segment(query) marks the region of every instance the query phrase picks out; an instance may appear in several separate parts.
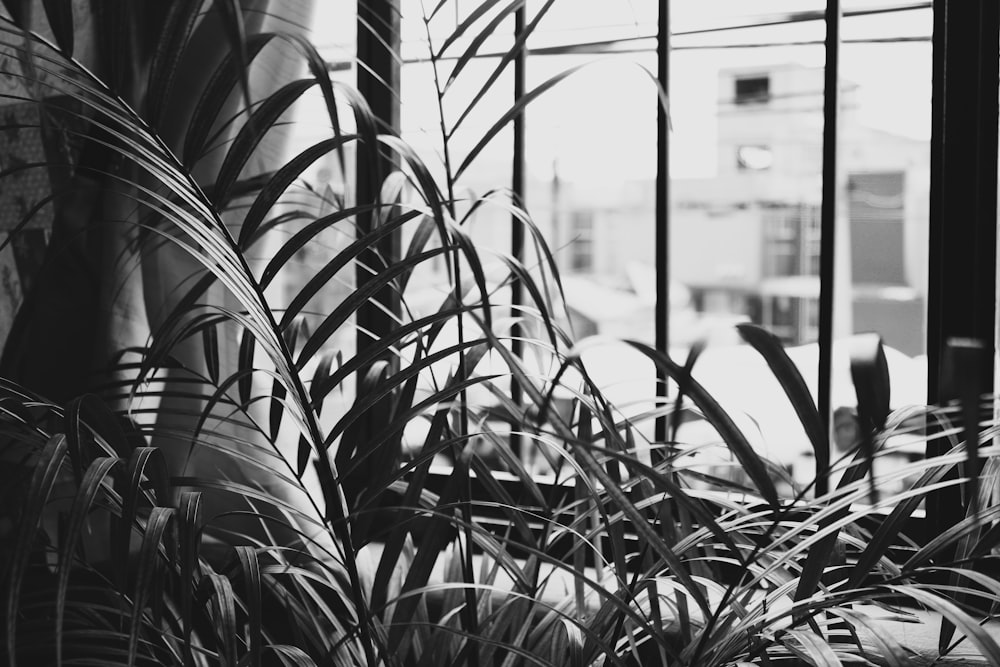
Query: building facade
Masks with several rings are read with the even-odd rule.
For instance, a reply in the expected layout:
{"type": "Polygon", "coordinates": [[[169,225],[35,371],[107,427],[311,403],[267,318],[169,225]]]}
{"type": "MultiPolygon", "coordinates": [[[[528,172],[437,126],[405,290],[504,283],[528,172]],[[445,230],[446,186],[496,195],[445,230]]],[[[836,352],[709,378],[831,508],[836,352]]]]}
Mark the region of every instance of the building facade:
{"type": "MultiPolygon", "coordinates": [[[[723,70],[718,80],[717,171],[711,178],[675,178],[671,184],[670,271],[681,302],[673,304],[672,341],[682,346],[715,327],[740,319],[764,325],[789,345],[815,342],[818,330],[822,129],[822,112],[814,103],[823,85],[823,71],[790,64],[764,68],[723,70]]],[[[877,330],[888,344],[910,355],[923,354],[929,173],[929,150],[926,142],[862,126],[852,113],[855,88],[847,83],[842,89],[839,152],[835,337],[877,330]]],[[[635,280],[653,261],[647,212],[653,208],[653,182],[609,182],[607,189],[579,188],[561,183],[545,216],[556,238],[569,245],[562,264],[568,275],[616,289],[614,311],[619,318],[623,301],[652,312],[651,295],[635,280]]],[[[603,309],[590,298],[585,305],[569,302],[585,322],[603,309]]],[[[589,321],[586,330],[611,334],[615,322],[589,321]]]]}

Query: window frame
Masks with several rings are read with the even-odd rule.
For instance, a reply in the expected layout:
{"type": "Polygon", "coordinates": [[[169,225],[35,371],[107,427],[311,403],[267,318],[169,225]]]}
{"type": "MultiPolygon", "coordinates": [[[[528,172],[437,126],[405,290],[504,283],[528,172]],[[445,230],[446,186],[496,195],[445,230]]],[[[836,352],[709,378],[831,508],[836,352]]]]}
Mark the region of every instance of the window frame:
{"type": "MultiPolygon", "coordinates": [[[[1000,5],[994,0],[933,0],[932,124],[927,317],[928,403],[942,403],[954,397],[954,388],[946,386],[950,341],[973,338],[981,343],[985,367],[979,378],[979,393],[994,392],[997,308],[996,301],[998,70],[1000,47],[1000,5]]],[[[830,395],[836,206],[838,186],[837,143],[840,30],[840,19],[863,11],[843,12],[839,0],[828,0],[822,13],[825,24],[823,195],[821,207],[818,407],[827,429],[832,418],[830,395]]],[[[388,131],[399,131],[399,43],[399,0],[358,0],[358,88],[388,131]]],[[[668,350],[670,217],[669,126],[666,110],[657,104],[657,161],[655,210],[656,324],[655,347],[662,351],[668,350]]],[[[656,40],[657,80],[665,90],[669,83],[671,44],[670,1],[660,3],[656,40]]],[[[947,524],[945,516],[963,516],[957,490],[935,494],[928,505],[928,536],[947,524]]],[[[512,188],[516,197],[523,197],[525,159],[523,117],[514,122],[512,188]]],[[[525,50],[515,60],[514,99],[524,95],[525,50]]],[[[384,308],[374,307],[371,321],[358,322],[375,333],[390,325],[384,308]]],[[[513,224],[512,250],[515,258],[523,252],[522,226],[513,224]]],[[[667,379],[660,373],[656,386],[657,399],[666,399],[667,379]]],[[[667,425],[665,417],[656,423],[655,438],[665,439],[667,425]]],[[[515,33],[524,28],[524,7],[516,13],[515,33]]],[[[381,250],[387,257],[398,253],[398,239],[388,240],[397,244],[381,250]]],[[[940,444],[929,443],[927,456],[939,454],[940,444]]],[[[387,291],[385,307],[398,310],[387,291]]],[[[515,291],[513,301],[516,308],[521,296],[515,291]]],[[[515,400],[520,393],[516,384],[512,388],[515,400]]],[[[817,492],[824,492],[825,483],[817,485],[817,492]]]]}
{"type": "MultiPolygon", "coordinates": [[[[975,340],[981,347],[977,395],[995,392],[996,298],[998,77],[1000,73],[1000,5],[993,0],[934,0],[931,163],[927,324],[928,380],[928,402],[942,404],[957,397],[957,387],[946,381],[954,360],[949,348],[957,341],[975,340]]],[[[958,487],[937,492],[927,500],[928,534],[934,534],[964,515],[958,487]]],[[[944,442],[928,441],[927,456],[943,454],[944,442]]]]}

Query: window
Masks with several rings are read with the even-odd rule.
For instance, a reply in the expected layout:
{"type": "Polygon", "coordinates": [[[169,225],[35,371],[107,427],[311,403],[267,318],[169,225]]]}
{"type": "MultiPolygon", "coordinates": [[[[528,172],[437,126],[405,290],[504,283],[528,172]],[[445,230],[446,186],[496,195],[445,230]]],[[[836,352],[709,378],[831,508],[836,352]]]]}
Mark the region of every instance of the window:
{"type": "MultiPolygon", "coordinates": [[[[859,603],[908,596],[937,615],[965,633],[987,653],[1000,651],[969,615],[979,591],[952,585],[963,577],[997,599],[1000,584],[972,568],[993,564],[997,514],[970,515],[978,443],[966,434],[969,458],[927,476],[927,538],[894,535],[917,506],[917,490],[888,521],[859,482],[836,501],[795,483],[810,443],[800,434],[770,430],[805,424],[818,455],[870,443],[879,419],[857,395],[837,394],[836,352],[843,338],[874,328],[896,349],[877,365],[921,363],[927,377],[873,390],[885,405],[955,398],[949,376],[977,377],[961,418],[975,431],[977,400],[994,386],[997,310],[999,4],[994,0],[853,0],[840,38],[840,3],[827,1],[824,41],[815,36],[824,14],[786,0],[721,3],[735,14],[721,19],[703,4],[621,0],[630,20],[613,23],[582,8],[607,8],[615,0],[569,0],[523,41],[550,2],[428,3],[452,37],[436,43],[438,26],[402,0],[363,0],[356,5],[357,63],[337,70],[357,74],[361,94],[298,80],[261,105],[231,95],[240,130],[208,191],[222,202],[259,139],[258,117],[284,127],[282,102],[308,87],[325,95],[326,134],[316,154],[342,141],[332,89],[357,102],[345,128],[358,151],[316,164],[290,218],[260,219],[229,236],[226,220],[196,221],[211,206],[159,143],[147,141],[145,124],[123,143],[103,120],[136,117],[116,103],[93,124],[99,154],[122,145],[177,194],[144,177],[94,202],[97,222],[119,212],[158,233],[160,220],[185,222],[190,243],[168,247],[198,258],[242,304],[193,303],[210,281],[189,280],[191,319],[157,329],[153,342],[202,342],[197,366],[164,354],[151,361],[181,372],[176,380],[150,375],[149,392],[197,428],[150,430],[175,441],[183,465],[168,472],[152,447],[135,451],[122,478],[119,458],[144,434],[106,412],[96,415],[114,431],[107,439],[82,427],[84,400],[35,420],[36,399],[24,395],[0,408],[42,446],[23,517],[44,517],[54,540],[19,527],[6,620],[29,628],[28,655],[48,638],[49,605],[19,590],[55,579],[57,636],[65,619],[70,655],[97,636],[125,642],[104,594],[90,595],[108,568],[86,563],[88,506],[111,510],[126,557],[133,527],[143,533],[137,568],[118,568],[123,584],[135,570],[129,650],[174,658],[197,626],[199,653],[252,663],[266,647],[288,656],[301,651],[272,641],[303,638],[330,662],[417,662],[411,656],[493,664],[530,655],[526,642],[596,662],[631,664],[770,662],[853,653],[842,623],[878,630],[859,603]],[[555,315],[585,333],[619,335],[660,363],[633,383],[631,360],[618,348],[566,373],[566,387],[549,387],[553,363],[574,341],[533,325],[549,325],[546,296],[557,293],[569,304],[555,315]],[[269,536],[297,507],[265,488],[188,472],[187,460],[202,452],[223,454],[305,491],[310,511],[287,540],[269,536]],[[746,320],[763,324],[787,346],[818,398],[787,401],[776,383],[800,380],[737,340],[712,339],[746,320]],[[221,313],[261,338],[247,337],[223,383],[217,321],[221,313]],[[218,512],[188,493],[166,508],[168,485],[213,488],[249,510],[218,512]],[[268,540],[239,534],[235,552],[211,530],[215,518],[259,522],[268,540]],[[958,337],[982,340],[981,379],[946,356],[958,337]],[[280,313],[281,284],[268,280],[288,258],[307,283],[280,313]],[[319,417],[332,378],[354,377],[357,399],[319,417]],[[278,253],[237,254],[262,227],[290,236],[278,253]],[[162,573],[183,589],[183,616],[159,619],[162,573]],[[263,644],[256,632],[264,601],[289,605],[263,644]],[[565,278],[537,288],[526,276],[557,263],[565,278]],[[238,436],[245,429],[260,433],[278,455],[259,461],[260,446],[238,436]],[[580,73],[579,87],[554,88],[568,66],[580,73]],[[629,50],[637,51],[634,81],[618,67],[629,50]],[[690,13],[672,30],[666,16],[674,3],[690,13]],[[314,460],[323,495],[303,487],[314,460]],[[561,105],[561,118],[534,104],[535,95],[561,105]],[[531,245],[532,234],[550,239],[554,257],[531,245]],[[430,469],[438,455],[451,457],[447,475],[430,469]],[[416,422],[424,422],[427,439],[407,441],[416,422]],[[463,33],[474,20],[489,26],[477,37],[463,33]],[[312,287],[336,280],[334,289],[317,299],[312,287]],[[83,449],[108,453],[83,467],[83,449]],[[496,252],[473,256],[468,239],[496,252]],[[212,550],[189,568],[201,541],[212,550]],[[347,321],[347,340],[327,335],[347,321]],[[648,88],[652,68],[666,91],[648,88]],[[276,363],[254,368],[257,351],[276,363]],[[795,11],[763,16],[783,2],[795,11]],[[431,146],[419,164],[409,150],[431,146]],[[685,30],[692,15],[710,23],[685,30]],[[215,384],[211,394],[184,391],[215,384]],[[68,495],[62,477],[81,488],[68,495]],[[250,393],[259,380],[271,393],[250,393]]],[[[955,443],[945,415],[937,440],[919,443],[935,456],[955,443]]],[[[296,168],[282,167],[265,181],[251,211],[296,168]]],[[[238,77],[236,52],[208,83],[238,77]]],[[[67,3],[43,2],[54,33],[67,3]]],[[[117,183],[127,172],[114,163],[98,172],[117,183]]],[[[226,107],[222,86],[204,97],[226,107]]],[[[125,383],[111,382],[111,396],[124,399],[125,383]]],[[[113,101],[98,87],[94,109],[113,101]]],[[[10,31],[15,53],[32,55],[10,31]]],[[[224,130],[209,144],[229,144],[224,130]]]]}
{"type": "Polygon", "coordinates": [[[768,76],[755,76],[751,77],[741,77],[736,79],[734,83],[734,101],[737,105],[758,104],[762,104],[767,103],[770,99],[770,80],[768,76]]]}
{"type": "Polygon", "coordinates": [[[571,216],[571,230],[570,245],[571,253],[570,270],[584,272],[592,270],[594,266],[594,216],[592,211],[572,211],[571,216]]]}
{"type": "MultiPolygon", "coordinates": [[[[677,323],[697,323],[688,332],[743,318],[782,327],[788,342],[809,343],[871,329],[885,330],[887,343],[911,356],[929,355],[930,392],[935,394],[944,339],[961,331],[993,334],[964,320],[992,321],[991,281],[978,274],[974,282],[961,270],[963,252],[987,253],[981,271],[992,272],[993,243],[972,240],[990,216],[957,214],[977,201],[995,201],[996,184],[987,165],[968,169],[981,197],[958,194],[962,186],[935,175],[936,194],[930,194],[936,151],[948,151],[944,135],[961,137],[973,127],[931,106],[932,3],[888,3],[879,9],[860,4],[845,8],[840,56],[839,109],[824,109],[823,11],[805,11],[783,26],[736,14],[719,21],[718,33],[683,29],[684,13],[674,23],[670,87],[672,121],[669,244],[656,245],[651,228],[666,228],[665,216],[651,221],[658,187],[647,169],[632,180],[612,171],[614,161],[595,149],[598,178],[582,187],[578,179],[581,154],[531,107],[527,113],[528,153],[535,172],[524,185],[531,210],[555,247],[561,268],[601,281],[642,300],[641,270],[622,270],[613,280],[598,272],[593,239],[598,212],[603,230],[605,211],[627,211],[630,227],[609,223],[610,235],[638,266],[650,261],[660,273],[669,265],[672,280],[687,293],[683,312],[670,311],[670,343],[683,346],[691,340],[677,323]],[[824,162],[822,127],[837,115],[840,124],[838,172],[824,162]],[[822,203],[840,197],[836,241],[823,238],[830,213],[822,203]],[[622,185],[619,204],[587,200],[622,185]],[[835,284],[836,303],[825,303],[821,286],[835,284]],[[961,307],[964,313],[988,313],[987,317],[950,316],[961,307]],[[941,287],[940,276],[965,288],[941,287]],[[944,294],[963,295],[947,305],[944,294]],[[669,246],[669,257],[654,254],[669,246]]],[[[582,56],[630,51],[649,54],[648,69],[655,70],[653,30],[655,3],[634,3],[642,19],[628,25],[589,26],[583,12],[553,13],[549,29],[531,37],[528,76],[534,86],[546,79],[542,74],[584,61],[582,56]]],[[[972,109],[981,83],[966,73],[978,70],[953,52],[947,66],[956,69],[946,96],[939,79],[934,97],[941,104],[972,109]]],[[[502,174],[510,163],[509,153],[497,152],[494,173],[502,174]]],[[[944,30],[943,7],[956,7],[956,0],[937,0],[939,30],[944,30]]],[[[631,130],[639,123],[630,116],[614,126],[631,130]]],[[[403,66],[415,73],[421,65],[417,57],[403,66]]],[[[980,133],[997,124],[988,120],[975,126],[980,133]]],[[[513,135],[500,134],[495,142],[517,141],[513,135]]],[[[651,137],[649,116],[641,132],[651,137]]],[[[663,312],[653,319],[663,327],[663,312]]]]}
{"type": "Polygon", "coordinates": [[[818,276],[820,272],[821,248],[821,219],[819,207],[815,206],[802,206],[800,211],[803,239],[803,247],[804,261],[803,274],[812,275],[818,276]]]}
{"type": "Polygon", "coordinates": [[[767,297],[764,302],[765,309],[764,318],[764,325],[787,344],[795,344],[798,340],[797,323],[799,319],[799,300],[788,296],[767,297]]]}
{"type": "Polygon", "coordinates": [[[801,204],[767,208],[764,213],[764,229],[765,277],[772,277],[805,275],[816,276],[819,272],[819,213],[817,207],[801,204]]]}

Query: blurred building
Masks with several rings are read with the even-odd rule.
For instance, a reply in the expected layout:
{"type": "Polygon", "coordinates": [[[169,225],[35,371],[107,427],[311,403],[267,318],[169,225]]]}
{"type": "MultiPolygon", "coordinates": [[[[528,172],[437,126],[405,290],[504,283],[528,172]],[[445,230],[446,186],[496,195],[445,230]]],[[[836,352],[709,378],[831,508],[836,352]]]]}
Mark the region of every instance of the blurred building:
{"type": "MultiPolygon", "coordinates": [[[[675,304],[679,320],[672,327],[672,340],[681,345],[715,323],[744,319],[765,325],[790,345],[816,341],[818,326],[822,136],[822,70],[791,64],[765,68],[724,70],[719,77],[717,173],[710,178],[672,180],[670,277],[682,286],[683,303],[675,304]]],[[[929,151],[925,142],[865,127],[855,120],[853,85],[843,85],[839,149],[840,179],[837,234],[837,337],[865,331],[879,331],[886,343],[910,355],[923,353],[927,222],[928,217],[929,151]]],[[[578,280],[570,294],[570,309],[578,315],[586,332],[612,333],[622,321],[641,321],[627,312],[632,307],[652,312],[651,297],[636,279],[639,266],[653,266],[652,232],[648,226],[655,196],[652,181],[609,181],[607,188],[577,188],[554,180],[551,189],[550,241],[563,246],[562,269],[578,280]],[[591,280],[594,290],[579,285],[591,280]]]]}
{"type": "MultiPolygon", "coordinates": [[[[672,346],[682,347],[707,334],[728,329],[738,320],[760,323],[792,345],[816,341],[818,329],[823,70],[795,64],[777,64],[764,67],[722,69],[717,80],[716,116],[715,151],[715,174],[701,178],[673,178],[671,185],[670,257],[672,346]]],[[[923,353],[929,175],[928,143],[866,127],[855,118],[856,85],[844,82],[841,93],[838,220],[835,337],[842,338],[858,332],[878,331],[889,345],[912,356],[923,353]]],[[[529,162],[527,208],[561,269],[571,322],[577,335],[604,334],[653,342],[655,300],[654,239],[655,179],[625,175],[617,162],[608,159],[606,172],[586,182],[576,180],[558,152],[552,165],[529,162]]],[[[500,205],[480,207],[462,227],[483,247],[509,252],[511,215],[502,192],[496,198],[500,205]]],[[[455,194],[461,202],[494,190],[509,176],[509,154],[485,155],[455,194]]],[[[443,261],[410,277],[407,302],[419,310],[436,308],[445,296],[440,289],[446,269],[443,261]]],[[[343,182],[333,156],[319,166],[320,210],[346,194],[333,188],[343,182]]],[[[335,232],[318,247],[300,251],[300,264],[314,268],[324,262],[328,248],[349,242],[352,234],[335,232]]],[[[416,224],[403,228],[404,249],[416,224]]],[[[317,303],[316,312],[327,312],[332,304],[317,303]]],[[[487,277],[501,280],[505,267],[487,277]]]]}

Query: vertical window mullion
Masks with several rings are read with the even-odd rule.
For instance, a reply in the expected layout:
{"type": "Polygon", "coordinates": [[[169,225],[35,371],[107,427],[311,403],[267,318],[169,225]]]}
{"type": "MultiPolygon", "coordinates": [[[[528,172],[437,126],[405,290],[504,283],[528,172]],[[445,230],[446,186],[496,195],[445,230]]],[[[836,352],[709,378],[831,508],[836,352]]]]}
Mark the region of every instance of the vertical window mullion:
{"type": "MultiPolygon", "coordinates": [[[[825,14],[825,57],[824,78],[822,179],[820,259],[819,335],[818,339],[819,355],[817,404],[824,433],[829,434],[832,411],[831,391],[835,278],[835,248],[837,217],[837,197],[838,187],[837,156],[839,97],[839,65],[841,6],[839,0],[827,0],[825,14]]],[[[828,489],[829,447],[817,453],[816,495],[824,495],[828,489]]]]}
{"type": "MultiPolygon", "coordinates": [[[[367,102],[376,121],[378,132],[398,135],[400,131],[400,15],[399,0],[357,0],[357,89],[367,102]]],[[[399,291],[391,283],[377,291],[372,298],[359,307],[356,314],[356,354],[361,357],[397,326],[401,307],[399,291]]],[[[379,202],[382,181],[398,164],[396,158],[374,146],[358,143],[355,167],[355,203],[362,206],[369,203],[387,205],[393,202],[379,202]]],[[[398,232],[388,236],[359,254],[355,272],[355,289],[360,289],[377,274],[398,260],[401,240],[398,232]]],[[[368,436],[381,430],[390,419],[391,402],[384,398],[366,412],[357,424],[359,441],[366,441],[368,436]]],[[[359,239],[374,230],[380,211],[362,210],[356,215],[356,234],[359,239]]],[[[350,504],[369,473],[362,468],[353,473],[354,479],[343,480],[343,489],[350,504]]],[[[372,366],[373,362],[360,367],[356,374],[358,390],[372,366]]],[[[385,354],[382,359],[390,364],[398,363],[395,355],[385,354]]]]}
{"type": "MultiPolygon", "coordinates": [[[[359,0],[357,4],[358,27],[357,32],[357,85],[378,123],[378,132],[398,135],[400,131],[400,17],[399,0],[359,0]]],[[[399,295],[391,285],[379,291],[372,301],[359,308],[357,316],[358,333],[357,344],[359,355],[394,327],[400,310],[399,295]]],[[[378,203],[383,179],[397,166],[396,160],[377,147],[358,144],[356,165],[356,204],[378,203]]],[[[400,237],[395,233],[360,255],[356,275],[356,287],[360,287],[372,277],[372,273],[392,263],[399,255],[400,237]]],[[[357,214],[357,233],[359,237],[373,230],[377,214],[371,211],[362,211],[357,214]]]]}
{"type": "MultiPolygon", "coordinates": [[[[928,278],[927,350],[928,354],[928,402],[942,404],[956,397],[957,383],[974,381],[968,377],[949,382],[948,343],[955,339],[973,339],[982,345],[984,361],[977,391],[981,394],[993,391],[996,302],[997,144],[998,102],[998,49],[1000,45],[1000,7],[995,0],[934,0],[930,218],[928,278]]],[[[963,513],[957,488],[940,490],[928,497],[928,535],[934,535],[963,513]]],[[[928,438],[927,456],[943,454],[948,449],[945,438],[928,438]]]]}
{"type": "MultiPolygon", "coordinates": [[[[1000,10],[995,0],[936,0],[934,4],[932,131],[929,280],[928,307],[928,358],[929,402],[950,400],[943,382],[946,341],[951,338],[974,338],[986,345],[992,359],[996,286],[998,27],[1000,10]]],[[[993,390],[992,367],[983,381],[982,393],[993,390]]]]}
{"type": "MultiPolygon", "coordinates": [[[[515,206],[523,206],[525,194],[525,125],[524,110],[513,118],[513,150],[511,186],[515,206]]],[[[516,104],[522,99],[526,91],[525,73],[527,54],[526,43],[517,53],[513,64],[514,82],[514,99],[516,104]]],[[[525,231],[522,223],[515,214],[511,220],[511,254],[516,261],[523,263],[525,231]]],[[[520,308],[523,304],[523,287],[519,280],[514,279],[511,285],[511,301],[514,318],[520,318],[522,313],[520,308]]],[[[512,329],[512,351],[516,358],[521,358],[523,352],[521,339],[524,329],[516,322],[512,329]]],[[[522,5],[515,13],[514,41],[519,40],[525,29],[526,17],[526,8],[522,5]]],[[[511,399],[515,405],[520,405],[522,398],[522,389],[516,380],[511,376],[511,399]]],[[[521,439],[516,426],[512,423],[511,446],[514,451],[520,453],[521,439]]]]}
{"type": "MultiPolygon", "coordinates": [[[[656,285],[655,320],[655,348],[664,354],[669,353],[669,317],[670,305],[669,294],[670,278],[669,255],[670,186],[669,167],[669,120],[668,111],[657,98],[657,145],[656,168],[655,221],[655,263],[656,285]]],[[[670,0],[659,3],[657,38],[657,78],[660,88],[669,92],[669,76],[671,43],[670,22],[670,0]]],[[[667,377],[663,370],[658,367],[656,393],[658,400],[664,400],[668,392],[667,377]]],[[[655,440],[665,442],[667,435],[667,417],[657,417],[655,424],[655,440]]]]}

